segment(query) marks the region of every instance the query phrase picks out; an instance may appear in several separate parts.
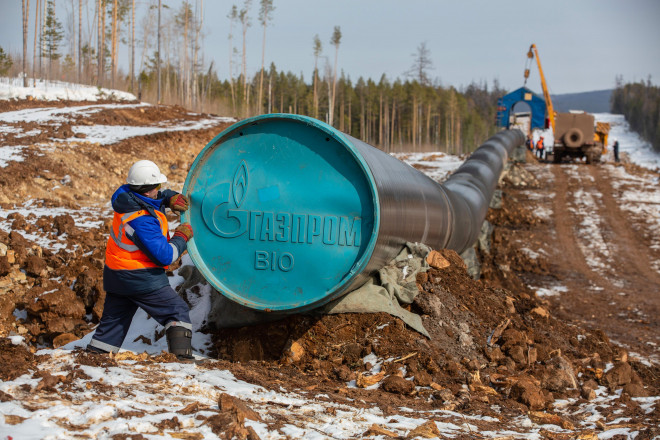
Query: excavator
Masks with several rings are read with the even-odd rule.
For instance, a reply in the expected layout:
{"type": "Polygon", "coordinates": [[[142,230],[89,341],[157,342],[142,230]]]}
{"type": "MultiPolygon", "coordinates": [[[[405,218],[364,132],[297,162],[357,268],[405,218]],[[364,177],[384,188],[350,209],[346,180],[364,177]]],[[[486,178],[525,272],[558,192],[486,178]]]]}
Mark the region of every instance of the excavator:
{"type": "Polygon", "coordinates": [[[587,164],[600,162],[601,156],[605,151],[610,124],[601,122],[595,123],[595,117],[585,112],[572,111],[567,113],[555,113],[536,45],[532,43],[528,52],[524,75],[525,85],[530,74],[530,68],[535,58],[537,65],[546,106],[546,128],[551,128],[554,136],[554,142],[552,152],[553,163],[561,163],[564,158],[584,159],[587,164]]]}

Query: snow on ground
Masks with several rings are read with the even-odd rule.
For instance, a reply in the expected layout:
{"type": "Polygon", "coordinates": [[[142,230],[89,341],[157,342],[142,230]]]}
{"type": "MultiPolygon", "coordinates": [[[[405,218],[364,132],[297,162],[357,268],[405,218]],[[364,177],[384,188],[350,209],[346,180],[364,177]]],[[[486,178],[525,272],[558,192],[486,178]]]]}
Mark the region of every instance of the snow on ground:
{"type": "MultiPolygon", "coordinates": [[[[26,146],[7,146],[5,147],[0,147],[0,168],[6,167],[10,161],[22,162],[25,159],[21,153],[26,146]]],[[[2,127],[0,127],[0,131],[2,131],[2,127]]]]}
{"type": "MultiPolygon", "coordinates": [[[[0,121],[7,123],[32,122],[57,126],[65,122],[69,122],[74,116],[86,116],[108,109],[115,109],[136,108],[150,106],[146,103],[132,103],[128,104],[107,104],[89,105],[65,107],[45,107],[20,110],[1,113],[0,121]]],[[[19,133],[23,131],[19,128],[9,127],[12,133],[19,133]]],[[[8,126],[0,127],[2,129],[8,126]]]]}
{"type": "MultiPolygon", "coordinates": [[[[227,118],[215,117],[196,121],[184,121],[173,124],[167,121],[162,122],[155,126],[148,127],[140,126],[92,125],[94,126],[76,126],[72,127],[72,131],[76,134],[85,134],[84,142],[93,143],[97,143],[102,145],[113,144],[132,137],[149,135],[164,132],[199,130],[211,127],[216,125],[220,122],[231,122],[236,121],[232,118],[227,118]]],[[[81,138],[71,137],[66,141],[79,143],[81,138]]]]}
{"type": "MultiPolygon", "coordinates": [[[[659,177],[652,175],[632,175],[623,168],[605,164],[604,168],[612,177],[612,185],[618,193],[616,199],[620,208],[627,213],[639,223],[644,224],[646,235],[650,237],[649,248],[660,252],[660,193],[658,189],[659,177]]],[[[660,260],[656,260],[650,263],[654,269],[660,273],[660,260]]]]}
{"type": "Polygon", "coordinates": [[[49,101],[61,100],[82,101],[113,100],[136,101],[137,99],[134,95],[127,92],[79,84],[70,83],[59,81],[49,81],[38,79],[34,82],[30,77],[28,80],[28,87],[23,87],[23,78],[14,78],[0,77],[0,100],[17,99],[26,99],[29,97],[40,100],[49,101]]]}
{"type": "MultiPolygon", "coordinates": [[[[72,132],[77,135],[81,134],[85,137],[72,137],[65,140],[70,144],[95,143],[103,145],[113,144],[132,137],[151,135],[157,133],[178,131],[199,130],[214,126],[222,122],[234,122],[235,118],[223,117],[211,117],[198,120],[178,121],[161,121],[152,125],[146,126],[88,125],[75,125],[75,122],[91,114],[110,109],[120,109],[137,108],[149,106],[145,103],[132,103],[128,104],[104,104],[77,106],[60,108],[54,107],[47,107],[27,109],[0,113],[0,168],[6,167],[9,161],[23,161],[22,152],[27,146],[1,146],[6,134],[11,134],[18,137],[30,135],[35,136],[42,132],[38,129],[24,130],[20,123],[36,123],[41,125],[58,126],[64,123],[70,123],[72,132]]],[[[60,140],[45,144],[41,143],[32,146],[44,152],[48,152],[54,145],[60,145],[60,140]]]]}
{"type": "Polygon", "coordinates": [[[50,216],[55,217],[60,215],[69,214],[74,220],[76,226],[82,228],[97,228],[102,226],[103,222],[98,219],[108,218],[111,209],[109,204],[103,208],[95,208],[91,207],[76,209],[69,209],[61,207],[44,207],[35,200],[28,200],[22,206],[5,209],[0,208],[0,229],[8,233],[14,230],[27,239],[46,249],[57,252],[67,247],[67,235],[63,234],[59,236],[54,240],[47,236],[36,233],[29,233],[20,229],[12,229],[13,220],[7,218],[11,213],[18,213],[25,217],[27,221],[33,223],[42,216],[50,216]]]}
{"type": "Polygon", "coordinates": [[[533,290],[534,290],[539,297],[558,296],[562,293],[568,291],[568,288],[566,286],[555,284],[556,285],[551,285],[547,287],[538,287],[528,286],[533,290]]]}
{"type": "MultiPolygon", "coordinates": [[[[576,165],[562,165],[569,179],[578,180],[578,189],[570,194],[571,205],[570,209],[580,221],[577,233],[579,246],[590,268],[595,272],[603,274],[609,263],[608,261],[611,253],[606,239],[603,235],[603,223],[599,215],[598,211],[603,195],[595,190],[584,191],[581,184],[585,179],[594,180],[593,176],[584,174],[581,168],[585,165],[578,164],[576,165]]],[[[613,284],[622,283],[618,280],[612,280],[613,284]]]]}
{"type": "Polygon", "coordinates": [[[432,179],[438,182],[442,182],[464,162],[465,158],[440,152],[429,152],[425,153],[397,153],[391,154],[396,158],[414,167],[425,174],[432,179]]]}
{"type": "Polygon", "coordinates": [[[660,153],[653,150],[650,143],[641,138],[638,133],[632,132],[628,123],[623,115],[619,115],[607,113],[597,113],[595,116],[597,122],[605,122],[610,123],[611,129],[608,138],[608,157],[612,158],[612,146],[617,139],[620,145],[620,153],[627,154],[631,162],[651,170],[660,169],[660,153]]]}

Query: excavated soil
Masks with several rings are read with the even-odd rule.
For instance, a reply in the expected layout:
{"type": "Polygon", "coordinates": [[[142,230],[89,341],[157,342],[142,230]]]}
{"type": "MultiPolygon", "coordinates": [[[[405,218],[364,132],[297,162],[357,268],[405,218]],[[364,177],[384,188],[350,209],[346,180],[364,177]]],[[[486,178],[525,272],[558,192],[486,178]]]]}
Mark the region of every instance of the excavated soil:
{"type": "MultiPolygon", "coordinates": [[[[607,275],[593,273],[575,244],[576,225],[565,195],[576,183],[564,175],[564,166],[530,164],[515,166],[502,182],[502,207],[490,208],[487,219],[493,226],[489,247],[479,247],[481,279],[471,279],[462,260],[454,251],[438,250],[442,264],[418,275],[419,294],[408,310],[420,315],[431,337],[426,338],[388,314],[299,315],[255,327],[212,330],[216,363],[204,363],[203,368],[229,369],[236,377],[272,390],[287,389],[326,394],[330,400],[366,406],[379,405],[386,415],[403,406],[416,410],[445,409],[487,415],[501,420],[535,410],[551,410],[558,398],[577,397],[576,406],[592,398],[599,385],[621,393],[620,399],[603,412],[606,420],[626,417],[643,427],[637,439],[659,435],[660,403],[646,415],[630,397],[660,395],[660,366],[629,357],[629,349],[646,356],[654,353],[643,341],[658,337],[658,318],[635,322],[613,313],[620,307],[611,304],[620,288],[607,290],[607,275]],[[527,285],[540,285],[549,280],[562,280],[569,288],[560,297],[540,298],[527,285]],[[586,298],[582,291],[595,281],[605,285],[603,296],[586,298]],[[551,205],[555,214],[545,219],[534,213],[551,205]],[[364,357],[383,360],[378,374],[364,357]],[[524,248],[544,249],[545,255],[534,257],[524,248]],[[555,197],[547,197],[549,176],[553,179],[555,197]],[[545,167],[545,174],[533,168],[545,167]]],[[[8,250],[0,259],[0,336],[22,335],[28,346],[0,340],[0,380],[10,380],[26,372],[40,360],[31,353],[37,347],[60,346],[86,335],[100,319],[103,304],[102,273],[108,219],[99,210],[88,213],[95,227],[78,227],[70,214],[27,216],[11,213],[11,233],[0,232],[0,241],[8,250]],[[61,244],[60,250],[50,249],[20,235],[17,230],[61,244]]],[[[112,191],[122,183],[125,171],[135,159],[150,158],[166,170],[170,181],[180,185],[197,153],[227,124],[210,129],[142,136],[107,146],[87,145],[58,147],[46,156],[30,150],[23,162],[12,162],[0,172],[1,206],[7,210],[29,199],[44,207],[82,209],[105,204],[112,191]]],[[[612,239],[621,245],[615,275],[624,281],[629,300],[651,317],[658,317],[658,275],[640,262],[659,257],[646,247],[643,227],[633,231],[623,226],[629,221],[612,201],[612,183],[599,167],[585,168],[604,197],[602,217],[611,222],[612,239]]],[[[88,120],[92,124],[127,125],[188,118],[186,111],[175,106],[94,113],[88,120]]],[[[112,366],[114,360],[102,355],[79,353],[76,358],[79,365],[112,366]]],[[[11,102],[0,105],[0,110],[32,107],[34,102],[11,102]]],[[[629,173],[647,173],[630,166],[629,173]]],[[[84,374],[74,366],[70,375],[84,374]]],[[[160,361],[174,361],[165,355],[160,361]]]]}

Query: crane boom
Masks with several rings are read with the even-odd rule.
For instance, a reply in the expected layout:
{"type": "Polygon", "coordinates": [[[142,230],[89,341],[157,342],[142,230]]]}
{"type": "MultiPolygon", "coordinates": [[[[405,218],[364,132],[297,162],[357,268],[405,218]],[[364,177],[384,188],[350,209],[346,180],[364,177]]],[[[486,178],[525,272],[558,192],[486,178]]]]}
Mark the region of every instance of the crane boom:
{"type": "MultiPolygon", "coordinates": [[[[531,44],[527,55],[528,57],[528,62],[531,63],[531,60],[535,57],[536,59],[540,77],[548,115],[548,119],[554,134],[555,126],[555,114],[552,102],[545,78],[538,53],[538,51],[535,44],[531,44]]],[[[530,72],[529,63],[524,73],[525,79],[525,84],[530,72]]]]}

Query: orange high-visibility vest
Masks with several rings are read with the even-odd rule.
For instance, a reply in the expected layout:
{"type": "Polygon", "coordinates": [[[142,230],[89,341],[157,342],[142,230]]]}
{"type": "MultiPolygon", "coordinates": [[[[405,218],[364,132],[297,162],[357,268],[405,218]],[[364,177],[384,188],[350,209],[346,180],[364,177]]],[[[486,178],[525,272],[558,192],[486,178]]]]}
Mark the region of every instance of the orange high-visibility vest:
{"type": "MultiPolygon", "coordinates": [[[[106,251],[106,259],[105,263],[110,269],[117,270],[130,270],[151,268],[164,268],[156,263],[155,263],[143,252],[127,237],[127,233],[132,235],[135,231],[128,223],[138,217],[145,215],[150,215],[148,211],[144,210],[120,214],[115,212],[106,251]]],[[[166,216],[161,212],[156,210],[162,233],[164,237],[168,238],[168,224],[166,216]]]]}

